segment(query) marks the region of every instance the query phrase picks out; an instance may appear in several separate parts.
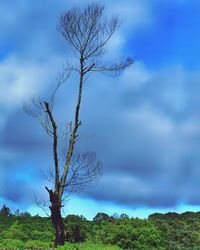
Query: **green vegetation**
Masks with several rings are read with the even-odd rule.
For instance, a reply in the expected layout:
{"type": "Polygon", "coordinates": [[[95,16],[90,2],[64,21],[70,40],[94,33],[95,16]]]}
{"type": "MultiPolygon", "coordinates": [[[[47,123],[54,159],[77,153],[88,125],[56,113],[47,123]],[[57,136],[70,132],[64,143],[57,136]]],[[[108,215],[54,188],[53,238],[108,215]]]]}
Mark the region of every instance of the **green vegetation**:
{"type": "MultiPolygon", "coordinates": [[[[195,213],[187,212],[179,215],[175,213],[159,214],[153,214],[147,219],[129,218],[124,213],[120,216],[109,216],[103,213],[99,213],[94,217],[93,221],[89,221],[82,216],[68,215],[64,220],[66,230],[65,235],[67,242],[65,246],[58,248],[60,250],[70,249],[75,250],[116,250],[123,249],[146,250],[200,250],[200,212],[195,213]]],[[[33,249],[37,250],[54,249],[53,246],[54,233],[50,218],[46,218],[37,216],[32,216],[28,213],[21,213],[17,211],[13,215],[5,205],[0,211],[0,249],[9,250],[20,250],[33,249]]]]}
{"type": "MultiPolygon", "coordinates": [[[[0,249],[3,250],[50,250],[55,248],[50,244],[45,242],[39,241],[29,241],[25,242],[18,240],[3,240],[0,244],[0,249]]],[[[82,243],[76,244],[66,243],[65,246],[59,247],[58,246],[57,250],[102,250],[120,250],[120,248],[116,246],[112,246],[108,245],[98,244],[87,242],[86,243],[82,243]]]]}

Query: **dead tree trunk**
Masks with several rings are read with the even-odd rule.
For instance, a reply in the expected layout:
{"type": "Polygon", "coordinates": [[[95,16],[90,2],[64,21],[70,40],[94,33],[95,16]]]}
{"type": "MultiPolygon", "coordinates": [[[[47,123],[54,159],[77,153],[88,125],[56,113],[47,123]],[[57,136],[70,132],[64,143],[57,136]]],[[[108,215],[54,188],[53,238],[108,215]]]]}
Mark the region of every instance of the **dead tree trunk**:
{"type": "Polygon", "coordinates": [[[51,219],[56,233],[55,242],[55,246],[64,245],[65,239],[64,223],[61,214],[61,209],[64,204],[63,198],[65,191],[71,193],[82,190],[88,183],[92,181],[101,174],[101,165],[98,161],[96,165],[93,156],[89,157],[87,162],[85,156],[82,157],[83,163],[78,160],[76,164],[72,163],[75,145],[78,138],[78,130],[81,123],[79,116],[81,106],[83,85],[90,73],[99,72],[108,75],[117,75],[134,62],[132,58],[123,59],[117,63],[107,63],[102,60],[107,53],[107,45],[115,32],[120,26],[118,18],[115,16],[110,19],[103,17],[104,7],[98,4],[91,4],[83,10],[75,7],[70,10],[65,12],[61,17],[58,29],[74,53],[75,57],[79,58],[79,64],[77,67],[68,63],[64,71],[68,73],[65,79],[65,74],[58,80],[58,84],[54,91],[49,101],[34,103],[36,111],[32,111],[30,107],[26,107],[26,111],[30,116],[38,118],[48,135],[52,137],[54,167],[54,171],[50,173],[51,182],[55,185],[53,189],[46,188],[49,194],[50,203],[51,219]],[[56,92],[61,85],[67,80],[72,71],[78,73],[79,77],[79,89],[75,112],[74,123],[70,122],[70,132],[65,145],[65,160],[63,168],[61,168],[58,154],[59,140],[56,120],[53,114],[54,100],[56,92]]]}
{"type": "Polygon", "coordinates": [[[54,244],[55,248],[56,247],[60,245],[64,245],[65,241],[65,228],[63,220],[61,213],[61,209],[62,207],[60,201],[59,203],[59,198],[57,193],[50,190],[46,187],[46,188],[49,193],[50,200],[51,204],[50,208],[49,206],[51,213],[51,220],[55,230],[56,234],[54,244]]]}

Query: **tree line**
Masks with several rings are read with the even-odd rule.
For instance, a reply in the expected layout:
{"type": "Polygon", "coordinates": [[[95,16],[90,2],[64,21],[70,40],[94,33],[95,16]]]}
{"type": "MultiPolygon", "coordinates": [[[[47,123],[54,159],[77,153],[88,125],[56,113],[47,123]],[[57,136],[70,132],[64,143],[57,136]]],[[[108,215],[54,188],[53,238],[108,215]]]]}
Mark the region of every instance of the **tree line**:
{"type": "MultiPolygon", "coordinates": [[[[195,213],[190,212],[180,214],[174,213],[161,214],[157,213],[149,216],[148,219],[130,218],[125,214],[117,215],[117,214],[110,216],[105,213],[99,213],[91,220],[87,220],[84,216],[68,215],[63,218],[65,229],[65,241],[71,243],[72,245],[78,243],[91,242],[95,244],[101,244],[117,246],[120,249],[125,249],[146,250],[150,249],[159,250],[166,250],[177,249],[186,250],[199,249],[200,241],[200,212],[195,213]]],[[[3,206],[0,212],[0,233],[1,243],[5,240],[12,240],[17,239],[25,243],[30,240],[34,241],[38,244],[51,244],[54,237],[54,230],[51,223],[51,219],[47,217],[33,216],[25,212],[23,213],[14,213],[10,212],[6,214],[3,212],[7,206],[3,206]]]]}

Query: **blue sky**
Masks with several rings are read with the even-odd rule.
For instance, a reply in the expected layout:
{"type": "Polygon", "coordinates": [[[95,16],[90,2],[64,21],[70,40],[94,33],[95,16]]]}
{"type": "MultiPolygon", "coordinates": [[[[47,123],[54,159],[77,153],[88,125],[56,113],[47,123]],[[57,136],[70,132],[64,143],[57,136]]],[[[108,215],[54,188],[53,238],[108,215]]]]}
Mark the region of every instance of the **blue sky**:
{"type": "MultiPolygon", "coordinates": [[[[149,213],[172,211],[182,212],[187,210],[198,211],[200,206],[200,101],[200,52],[199,17],[200,5],[199,1],[179,0],[119,0],[104,2],[107,15],[118,14],[123,21],[121,27],[113,37],[110,47],[110,54],[114,61],[123,56],[133,56],[136,62],[116,79],[94,74],[85,84],[81,114],[82,124],[78,147],[82,150],[94,150],[103,164],[104,170],[103,176],[97,185],[86,190],[69,201],[66,206],[65,213],[82,214],[91,219],[99,211],[111,214],[125,212],[131,216],[146,217],[149,213]]],[[[52,165],[51,144],[38,122],[27,117],[22,108],[24,102],[29,102],[33,96],[47,97],[56,82],[56,78],[61,71],[66,60],[73,60],[73,55],[56,29],[61,12],[70,8],[75,4],[83,8],[91,1],[86,0],[81,1],[51,0],[38,1],[22,0],[2,0],[0,4],[0,146],[0,206],[6,203],[13,209],[27,210],[34,214],[43,212],[34,204],[34,193],[41,199],[47,199],[47,194],[44,187],[47,183],[42,173],[52,165]]],[[[76,91],[76,77],[72,76],[60,94],[57,106],[59,120],[65,113],[69,121],[72,116],[76,91]]]]}
{"type": "Polygon", "coordinates": [[[165,67],[180,64],[189,69],[198,69],[199,65],[199,59],[200,51],[199,44],[200,40],[199,35],[198,28],[200,24],[200,20],[199,16],[200,6],[198,2],[192,1],[158,1],[152,8],[153,21],[151,25],[138,30],[136,34],[134,34],[129,43],[129,49],[134,51],[137,58],[147,64],[152,68],[165,67]]]}

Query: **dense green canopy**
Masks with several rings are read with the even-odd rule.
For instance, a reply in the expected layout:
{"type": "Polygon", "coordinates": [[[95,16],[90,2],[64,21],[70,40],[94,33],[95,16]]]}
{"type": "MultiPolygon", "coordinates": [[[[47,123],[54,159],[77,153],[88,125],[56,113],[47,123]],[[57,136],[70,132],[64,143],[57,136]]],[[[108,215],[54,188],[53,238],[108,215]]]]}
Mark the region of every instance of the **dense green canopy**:
{"type": "MultiPolygon", "coordinates": [[[[69,215],[64,219],[66,230],[66,240],[71,243],[89,242],[99,244],[116,246],[117,247],[112,249],[122,249],[147,250],[151,249],[158,250],[165,250],[175,249],[187,250],[200,249],[200,212],[195,213],[191,212],[187,212],[182,214],[173,213],[161,214],[151,214],[148,219],[128,218],[128,216],[124,214],[120,216],[110,216],[104,213],[99,213],[94,217],[93,221],[89,221],[83,216],[69,215]]],[[[38,216],[32,216],[26,212],[21,213],[17,211],[13,214],[11,213],[9,208],[4,205],[0,211],[0,249],[3,249],[3,245],[8,244],[19,244],[14,241],[16,239],[24,244],[30,245],[34,244],[38,246],[44,244],[51,244],[54,236],[50,218],[46,218],[38,216]]]]}

